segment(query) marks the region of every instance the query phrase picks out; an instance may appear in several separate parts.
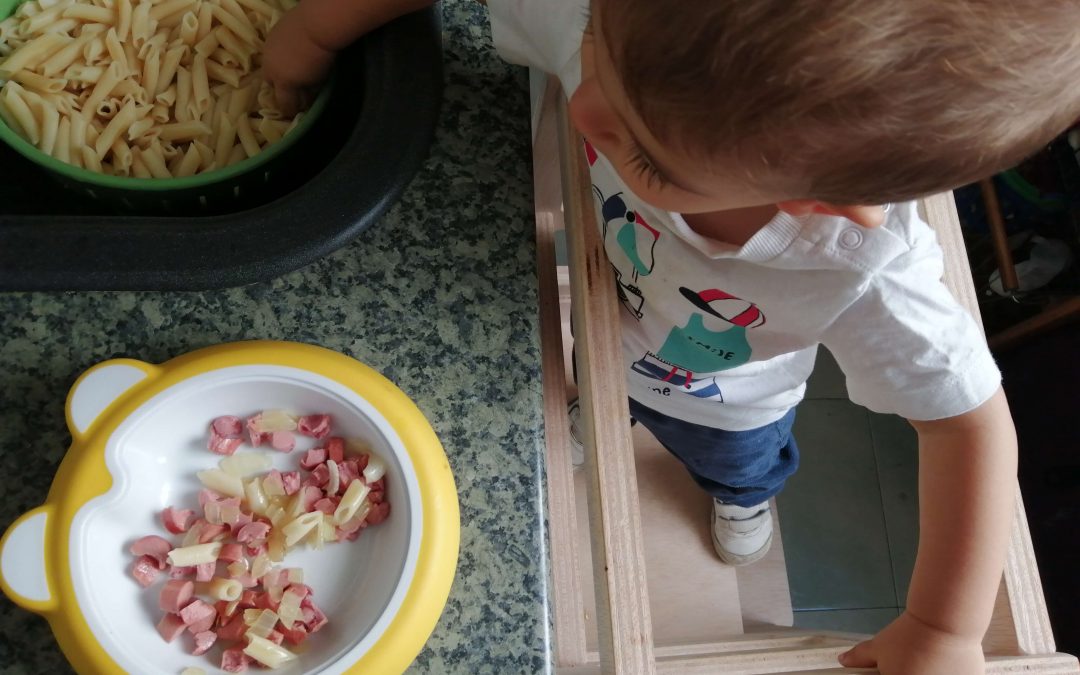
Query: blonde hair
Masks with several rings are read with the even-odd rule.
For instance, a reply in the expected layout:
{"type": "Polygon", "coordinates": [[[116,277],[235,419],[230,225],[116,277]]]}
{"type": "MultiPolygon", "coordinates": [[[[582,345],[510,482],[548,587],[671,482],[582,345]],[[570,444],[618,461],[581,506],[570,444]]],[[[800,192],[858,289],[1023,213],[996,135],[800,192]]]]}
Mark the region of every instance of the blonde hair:
{"type": "Polygon", "coordinates": [[[720,162],[734,160],[754,178],[806,194],[791,195],[843,204],[871,204],[898,201],[966,184],[1021,162],[1080,117],[1080,2],[1071,0],[750,0],[598,0],[604,39],[632,105],[655,136],[692,154],[720,162]]]}

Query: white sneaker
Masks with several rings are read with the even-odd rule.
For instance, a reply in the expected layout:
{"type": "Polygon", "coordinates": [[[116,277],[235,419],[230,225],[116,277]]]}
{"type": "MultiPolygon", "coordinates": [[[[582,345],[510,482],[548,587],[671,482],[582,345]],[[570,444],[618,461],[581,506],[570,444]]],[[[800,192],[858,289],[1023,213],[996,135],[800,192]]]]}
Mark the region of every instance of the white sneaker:
{"type": "Polygon", "coordinates": [[[578,398],[574,398],[568,405],[568,410],[570,441],[573,469],[577,470],[583,467],[585,459],[583,442],[584,436],[584,432],[581,428],[581,412],[578,398]]]}
{"type": "Polygon", "coordinates": [[[714,499],[712,515],[712,538],[715,551],[724,562],[733,566],[743,566],[758,561],[766,555],[771,545],[773,528],[770,506],[768,502],[747,508],[726,504],[714,499]]]}

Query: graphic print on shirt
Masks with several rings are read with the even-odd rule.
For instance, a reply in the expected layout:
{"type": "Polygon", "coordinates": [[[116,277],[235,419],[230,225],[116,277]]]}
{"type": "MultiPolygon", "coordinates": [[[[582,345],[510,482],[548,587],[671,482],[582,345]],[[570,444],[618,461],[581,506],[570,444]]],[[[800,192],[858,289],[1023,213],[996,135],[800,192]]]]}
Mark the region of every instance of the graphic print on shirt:
{"type": "Polygon", "coordinates": [[[718,289],[696,291],[680,286],[680,293],[701,313],[695,312],[691,314],[685,326],[672,328],[664,343],[656,353],[650,352],[633,364],[632,369],[639,374],[679,386],[683,393],[700,398],[723,401],[722,393],[713,376],[695,378],[694,373],[706,373],[730,369],[748,362],[752,352],[746,337],[746,330],[765,324],[765,316],[756,305],[718,289]]]}
{"type": "MultiPolygon", "coordinates": [[[[644,296],[638,286],[639,279],[652,273],[655,264],[654,253],[660,232],[648,224],[642,215],[630,207],[625,201],[621,192],[606,197],[600,187],[593,183],[593,190],[599,202],[604,244],[616,276],[619,300],[638,320],[643,317],[644,296]]],[[[599,159],[595,149],[585,140],[586,156],[591,167],[599,159]]]]}

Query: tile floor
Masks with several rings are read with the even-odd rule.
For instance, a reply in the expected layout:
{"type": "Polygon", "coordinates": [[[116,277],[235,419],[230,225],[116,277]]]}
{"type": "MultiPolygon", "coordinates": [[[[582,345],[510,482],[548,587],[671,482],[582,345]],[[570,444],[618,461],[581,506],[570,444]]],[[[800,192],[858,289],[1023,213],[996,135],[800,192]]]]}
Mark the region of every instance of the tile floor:
{"type": "Polygon", "coordinates": [[[801,467],[777,499],[796,626],[868,633],[875,632],[896,617],[904,604],[916,549],[917,533],[917,444],[915,432],[902,418],[872,413],[848,400],[843,376],[831,355],[822,347],[804,402],[800,406],[794,432],[801,451],[801,467]]]}

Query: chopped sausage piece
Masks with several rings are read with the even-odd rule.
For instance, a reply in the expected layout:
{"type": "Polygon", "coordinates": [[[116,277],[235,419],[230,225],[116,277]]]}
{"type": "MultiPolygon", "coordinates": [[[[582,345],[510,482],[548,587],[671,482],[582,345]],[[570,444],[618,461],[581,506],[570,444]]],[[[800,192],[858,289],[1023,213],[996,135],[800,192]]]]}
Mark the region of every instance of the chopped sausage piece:
{"type": "Polygon", "coordinates": [[[156,535],[149,535],[139,539],[131,545],[129,550],[133,555],[140,556],[151,556],[157,561],[158,569],[166,569],[168,553],[174,548],[168,540],[156,535]]]}
{"type": "Polygon", "coordinates": [[[292,645],[298,645],[304,642],[308,638],[308,633],[304,625],[298,623],[291,629],[283,629],[284,640],[292,645]]]}
{"type": "Polygon", "coordinates": [[[328,458],[328,452],[326,448],[314,448],[307,451],[300,462],[300,467],[311,472],[318,466],[324,463],[328,458]]]}
{"type": "Polygon", "coordinates": [[[245,573],[233,578],[240,582],[242,587],[246,589],[250,589],[255,587],[258,585],[258,581],[252,577],[251,573],[245,573]]]}
{"type": "Polygon", "coordinates": [[[241,640],[249,627],[244,620],[242,614],[237,614],[230,619],[225,625],[218,629],[217,633],[219,638],[223,640],[241,640]]]}
{"type": "Polygon", "coordinates": [[[314,414],[300,417],[297,428],[298,433],[305,436],[321,439],[327,436],[330,432],[331,419],[328,414],[314,414]]]}
{"type": "Polygon", "coordinates": [[[167,507],[162,511],[161,518],[164,526],[171,534],[178,534],[186,532],[189,528],[194,518],[194,511],[187,509],[176,509],[173,507],[167,507]]]}
{"type": "Polygon", "coordinates": [[[304,598],[301,603],[301,609],[303,617],[303,622],[309,633],[315,633],[328,623],[328,619],[321,609],[317,606],[310,595],[304,598]]]}
{"type": "Polygon", "coordinates": [[[349,532],[345,532],[339,528],[337,531],[338,541],[353,541],[357,540],[365,528],[361,527],[349,532]]]}
{"type": "Polygon", "coordinates": [[[176,614],[165,614],[156,626],[159,633],[166,642],[171,642],[187,628],[182,620],[176,614]]]}
{"type": "Polygon", "coordinates": [[[242,443],[242,438],[229,438],[212,433],[208,442],[208,449],[212,452],[222,455],[233,455],[242,443]]]}
{"type": "Polygon", "coordinates": [[[233,648],[223,651],[222,658],[221,667],[224,671],[232,673],[237,673],[246,671],[252,660],[248,655],[244,653],[242,648],[233,648]]]}
{"type": "Polygon", "coordinates": [[[146,588],[153,584],[159,573],[158,561],[153,556],[147,555],[143,555],[135,560],[131,571],[132,575],[142,587],[146,588]]]}
{"type": "Polygon", "coordinates": [[[256,426],[261,419],[261,413],[249,418],[246,422],[246,426],[249,438],[249,442],[252,447],[259,447],[264,443],[269,441],[272,433],[259,431],[256,426]]]}
{"type": "Polygon", "coordinates": [[[328,619],[321,609],[313,605],[314,616],[313,620],[305,624],[309,633],[315,633],[328,623],[328,619]]]}
{"type": "Polygon", "coordinates": [[[284,635],[281,631],[273,630],[267,637],[266,639],[278,645],[281,645],[284,639],[284,635]]]}
{"type": "Polygon", "coordinates": [[[260,609],[268,609],[276,612],[280,605],[280,601],[275,601],[266,591],[257,595],[255,608],[260,609]]]}
{"type": "Polygon", "coordinates": [[[249,543],[246,547],[246,551],[249,557],[254,558],[262,554],[268,553],[268,545],[264,540],[256,543],[249,543]]]}
{"type": "Polygon", "coordinates": [[[301,490],[301,499],[303,506],[305,512],[312,512],[315,508],[315,503],[324,496],[323,492],[317,487],[313,486],[304,486],[301,490]]]}
{"type": "Polygon", "coordinates": [[[238,607],[244,609],[254,608],[257,596],[257,592],[253,590],[243,590],[238,607]]]}
{"type": "Polygon", "coordinates": [[[237,541],[241,543],[251,543],[264,540],[270,532],[271,526],[265,522],[255,521],[245,525],[237,532],[236,537],[237,541]]]}
{"type": "Polygon", "coordinates": [[[321,464],[312,471],[311,478],[315,484],[319,487],[325,486],[329,481],[329,467],[325,464],[321,464]]]}
{"type": "Polygon", "coordinates": [[[173,614],[178,614],[182,608],[186,606],[192,598],[194,593],[194,585],[192,581],[180,579],[172,579],[165,584],[159,596],[159,606],[162,611],[173,614]]]}
{"type": "Polygon", "coordinates": [[[327,440],[326,447],[328,455],[328,458],[339,464],[344,461],[344,450],[345,446],[344,439],[337,437],[332,437],[327,440]]]}
{"type": "Polygon", "coordinates": [[[221,539],[221,537],[230,531],[230,527],[226,525],[205,523],[198,535],[198,543],[203,544],[210,543],[221,539]]]}
{"type": "Polygon", "coordinates": [[[291,432],[287,431],[277,431],[272,433],[270,441],[271,447],[281,452],[291,452],[295,446],[295,438],[291,432]]]}
{"type": "Polygon", "coordinates": [[[352,482],[362,475],[362,470],[357,468],[357,463],[351,458],[343,462],[338,465],[340,490],[343,494],[352,482]]]}
{"type": "Polygon", "coordinates": [[[325,497],[315,502],[314,509],[322,512],[327,515],[333,515],[341,499],[338,498],[325,497]]]}
{"type": "Polygon", "coordinates": [[[287,496],[291,496],[299,490],[301,486],[301,479],[299,471],[290,471],[281,474],[284,490],[287,496]]]}
{"type": "Polygon", "coordinates": [[[219,554],[218,559],[223,562],[228,563],[239,561],[243,556],[243,547],[237,543],[228,543],[223,545],[219,554]]]}
{"type": "Polygon", "coordinates": [[[232,531],[234,535],[240,531],[244,526],[254,521],[251,512],[241,511],[236,521],[232,526],[232,531]]]}
{"type": "Polygon", "coordinates": [[[180,610],[179,616],[187,627],[194,632],[193,627],[200,627],[200,630],[206,630],[206,628],[201,628],[202,624],[209,621],[211,626],[216,616],[216,608],[197,598],[180,610]]]}
{"type": "Polygon", "coordinates": [[[196,581],[201,582],[208,582],[213,579],[216,571],[216,562],[210,562],[196,565],[196,581]]]}
{"type": "Polygon", "coordinates": [[[191,653],[194,655],[201,655],[208,651],[217,639],[217,634],[209,630],[194,634],[194,647],[191,653]]]}
{"type": "Polygon", "coordinates": [[[244,422],[238,416],[226,415],[214,419],[211,424],[211,431],[221,436],[232,438],[242,436],[244,429],[244,422]]]}
{"type": "Polygon", "coordinates": [[[390,503],[386,502],[382,502],[374,505],[366,518],[366,522],[370,525],[375,525],[381,523],[388,517],[390,510],[390,503]]]}
{"type": "Polygon", "coordinates": [[[213,604],[217,612],[217,626],[223,626],[237,613],[237,607],[233,607],[231,612],[229,611],[229,607],[232,603],[225,600],[219,600],[213,604]]]}
{"type": "Polygon", "coordinates": [[[193,566],[183,567],[172,566],[169,571],[169,576],[174,579],[194,576],[196,572],[196,567],[193,566]]]}

